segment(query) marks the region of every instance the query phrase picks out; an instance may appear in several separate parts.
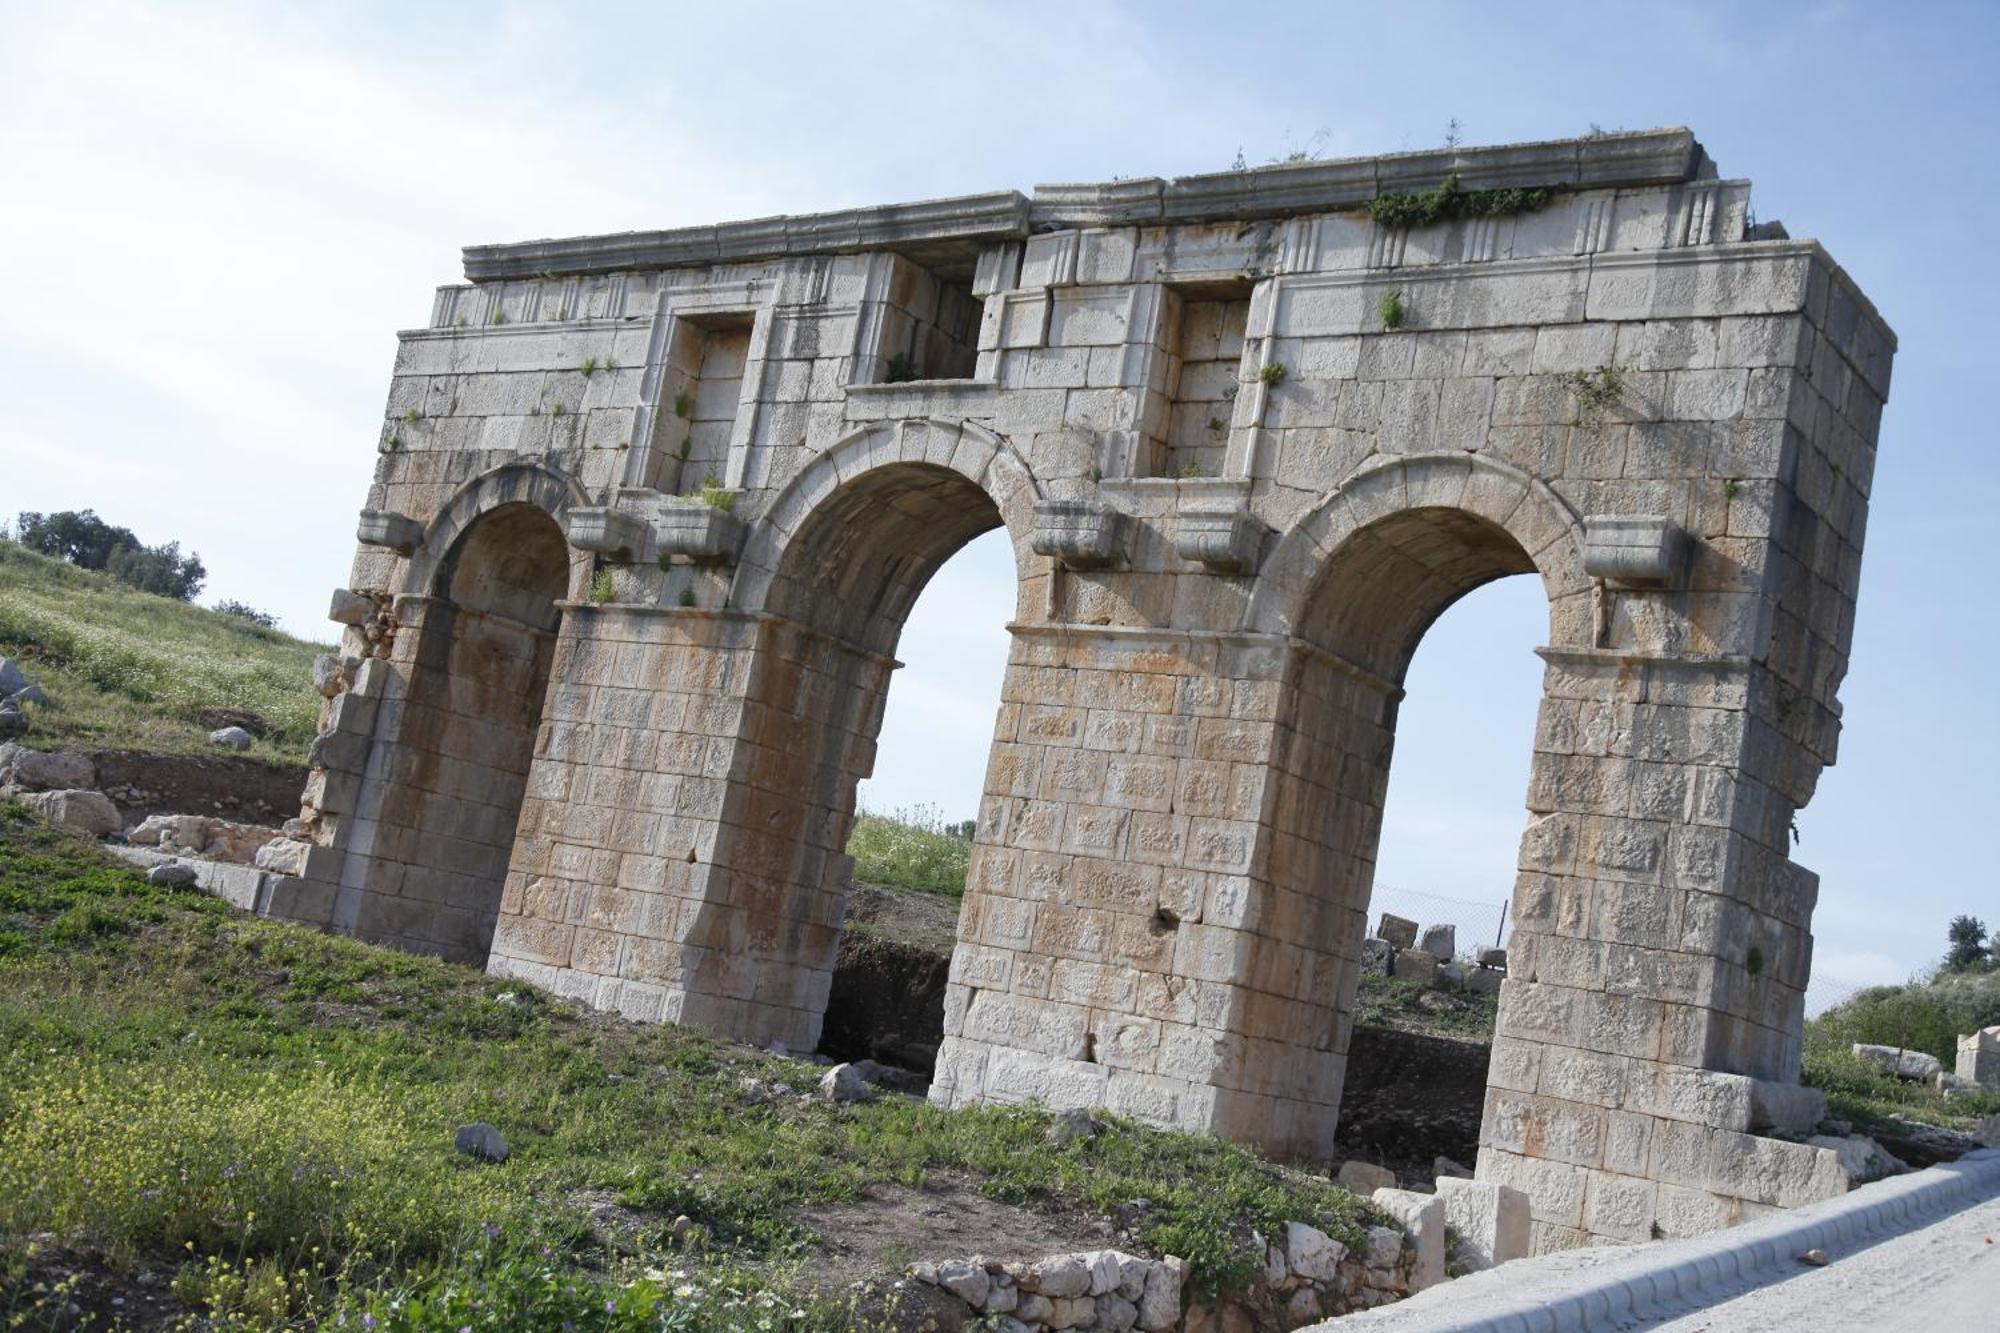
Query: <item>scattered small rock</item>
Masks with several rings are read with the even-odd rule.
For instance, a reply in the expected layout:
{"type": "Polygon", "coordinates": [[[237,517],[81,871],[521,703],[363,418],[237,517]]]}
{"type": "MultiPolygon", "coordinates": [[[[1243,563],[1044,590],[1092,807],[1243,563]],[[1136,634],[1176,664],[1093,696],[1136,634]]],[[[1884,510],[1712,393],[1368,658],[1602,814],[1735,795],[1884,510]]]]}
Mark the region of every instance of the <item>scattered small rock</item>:
{"type": "Polygon", "coordinates": [[[0,704],[0,739],[11,739],[27,734],[31,725],[25,712],[19,708],[8,704],[0,704]]]}
{"type": "Polygon", "coordinates": [[[872,1101],[875,1096],[875,1089],[862,1072],[853,1063],[842,1063],[830,1068],[820,1081],[818,1091],[825,1100],[837,1104],[843,1104],[872,1101]]]}
{"type": "Polygon", "coordinates": [[[1375,1164],[1359,1160],[1351,1160],[1342,1164],[1336,1176],[1337,1184],[1362,1198],[1370,1197],[1377,1189],[1397,1187],[1398,1181],[1393,1171],[1375,1164]]]}
{"type": "Polygon", "coordinates": [[[96,768],[88,756],[74,751],[45,752],[10,743],[0,745],[0,786],[10,785],[35,790],[94,788],[96,781],[96,768]]]}
{"type": "Polygon", "coordinates": [[[153,886],[178,888],[192,886],[198,878],[195,868],[182,862],[175,861],[154,866],[146,875],[147,882],[153,886]]]}
{"type": "Polygon", "coordinates": [[[474,1123],[458,1127],[454,1137],[454,1147],[459,1153],[489,1162],[497,1163],[506,1161],[511,1153],[504,1137],[498,1129],[486,1123],[474,1123]]]}
{"type": "Polygon", "coordinates": [[[1445,1156],[1440,1155],[1433,1160],[1433,1178],[1454,1178],[1471,1179],[1475,1176],[1472,1170],[1445,1156]]]}
{"type": "Polygon", "coordinates": [[[0,657],[0,697],[10,696],[33,683],[12,658],[0,657]]]}
{"type": "Polygon", "coordinates": [[[1798,1257],[1799,1262],[1812,1266],[1819,1267],[1827,1266],[1830,1261],[1823,1249],[1813,1248],[1801,1253],[1798,1257]]]}
{"type": "Polygon", "coordinates": [[[24,709],[29,705],[44,707],[49,705],[49,698],[39,684],[31,684],[7,696],[6,701],[10,706],[24,709]]]}
{"type": "Polygon", "coordinates": [[[1093,1137],[1102,1130],[1101,1124],[1093,1118],[1088,1110],[1072,1109],[1059,1114],[1046,1132],[1046,1138],[1050,1145],[1060,1148],[1082,1139],[1093,1137]]]}
{"type": "Polygon", "coordinates": [[[212,744],[239,751],[250,749],[254,739],[249,731],[240,726],[233,725],[220,728],[209,733],[208,740],[212,744]]]}

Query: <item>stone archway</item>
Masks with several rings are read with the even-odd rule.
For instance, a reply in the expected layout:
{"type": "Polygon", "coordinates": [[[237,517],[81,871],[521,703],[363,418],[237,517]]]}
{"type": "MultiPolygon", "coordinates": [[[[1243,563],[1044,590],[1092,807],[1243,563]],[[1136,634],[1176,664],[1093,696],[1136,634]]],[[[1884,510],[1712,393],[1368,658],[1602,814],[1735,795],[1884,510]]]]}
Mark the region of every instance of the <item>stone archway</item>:
{"type": "Polygon", "coordinates": [[[1028,600],[1036,567],[1027,547],[1035,487],[1026,467],[1001,440],[974,426],[918,420],[882,424],[850,435],[802,470],[748,535],[726,608],[576,607],[569,614],[579,641],[567,660],[565,716],[556,720],[532,785],[571,796],[549,802],[530,840],[526,820],[512,873],[521,889],[503,917],[492,967],[637,1015],[690,1022],[746,1040],[808,1051],[817,1044],[852,867],[844,851],[859,781],[870,773],[901,625],[932,572],[974,536],[1004,525],[1012,537],[1028,600]],[[612,755],[587,722],[615,708],[626,722],[612,755]],[[605,807],[576,794],[604,793],[605,807]]]}

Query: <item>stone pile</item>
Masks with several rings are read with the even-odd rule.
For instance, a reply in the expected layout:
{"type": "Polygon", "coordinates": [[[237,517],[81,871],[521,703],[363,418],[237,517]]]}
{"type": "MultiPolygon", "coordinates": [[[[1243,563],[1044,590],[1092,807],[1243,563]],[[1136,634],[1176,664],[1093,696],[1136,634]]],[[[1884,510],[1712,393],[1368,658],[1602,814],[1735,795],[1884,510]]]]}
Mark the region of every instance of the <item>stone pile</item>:
{"type": "Polygon", "coordinates": [[[1454,924],[1433,924],[1420,931],[1417,922],[1384,911],[1374,935],[1363,941],[1361,961],[1364,973],[1418,980],[1424,984],[1447,988],[1462,985],[1479,993],[1497,994],[1506,973],[1506,949],[1484,947],[1477,952],[1476,965],[1468,969],[1457,958],[1454,924]]]}
{"type": "Polygon", "coordinates": [[[1368,1228],[1363,1248],[1357,1252],[1309,1224],[1289,1223],[1282,1241],[1255,1240],[1263,1247],[1264,1265],[1247,1288],[1209,1304],[1197,1304],[1187,1286],[1187,1263],[1174,1255],[1154,1260],[1110,1249],[1056,1255],[1026,1264],[978,1257],[915,1265],[913,1279],[956,1298],[996,1333],[1073,1329],[1192,1333],[1277,1325],[1294,1328],[1313,1321],[1397,1300],[1412,1291],[1411,1270],[1417,1257],[1400,1232],[1386,1225],[1368,1228]]]}
{"type": "Polygon", "coordinates": [[[127,841],[129,845],[152,847],[164,853],[246,864],[254,863],[264,847],[279,836],[276,830],[203,815],[185,814],[162,814],[148,817],[129,833],[127,841]]]}

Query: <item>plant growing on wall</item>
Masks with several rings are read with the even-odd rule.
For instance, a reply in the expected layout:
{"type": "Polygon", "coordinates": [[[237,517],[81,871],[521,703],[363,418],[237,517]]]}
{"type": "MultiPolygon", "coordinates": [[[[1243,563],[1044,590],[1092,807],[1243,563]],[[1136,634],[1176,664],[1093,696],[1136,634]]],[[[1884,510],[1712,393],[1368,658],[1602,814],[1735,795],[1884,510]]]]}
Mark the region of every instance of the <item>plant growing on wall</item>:
{"type": "Polygon", "coordinates": [[[920,377],[919,367],[907,352],[900,352],[891,357],[884,374],[884,383],[900,383],[917,381],[920,377]]]}
{"type": "Polygon", "coordinates": [[[1371,219],[1383,226],[1409,228],[1463,218],[1504,216],[1533,211],[1545,206],[1555,196],[1555,190],[1546,187],[1494,189],[1462,191],[1455,172],[1431,190],[1418,193],[1387,192],[1371,200],[1367,208],[1371,219]]]}
{"type": "Polygon", "coordinates": [[[1398,289],[1383,294],[1378,303],[1378,314],[1384,329],[1393,330],[1401,327],[1405,319],[1405,308],[1402,292],[1398,289]]]}
{"type": "Polygon", "coordinates": [[[608,569],[599,569],[593,575],[589,590],[589,598],[592,603],[601,605],[615,601],[616,593],[612,572],[608,569]]]}
{"type": "Polygon", "coordinates": [[[697,497],[705,506],[724,512],[731,511],[740,493],[722,486],[712,473],[704,477],[697,497]]]}
{"type": "Polygon", "coordinates": [[[1566,381],[1578,406],[1578,424],[1595,425],[1601,422],[1605,412],[1621,402],[1628,387],[1624,372],[1615,365],[1607,363],[1593,370],[1571,372],[1566,381]]]}
{"type": "Polygon", "coordinates": [[[1266,386],[1276,387],[1284,382],[1288,375],[1288,368],[1281,362],[1271,362],[1261,367],[1258,373],[1259,380],[1266,386]]]}

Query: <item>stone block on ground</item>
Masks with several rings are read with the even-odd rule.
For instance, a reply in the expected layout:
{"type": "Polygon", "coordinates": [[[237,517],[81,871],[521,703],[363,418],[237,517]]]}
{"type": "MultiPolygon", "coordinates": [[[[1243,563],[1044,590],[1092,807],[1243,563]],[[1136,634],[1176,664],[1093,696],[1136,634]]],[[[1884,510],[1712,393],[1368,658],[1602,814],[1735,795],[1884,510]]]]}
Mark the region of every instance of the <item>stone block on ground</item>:
{"type": "Polygon", "coordinates": [[[1433,924],[1423,931],[1418,947],[1443,962],[1448,962],[1456,957],[1455,935],[1455,924],[1433,924]]]}
{"type": "Polygon", "coordinates": [[[31,681],[14,659],[0,656],[0,697],[8,696],[26,687],[31,681]]]}
{"type": "Polygon", "coordinates": [[[1960,1038],[1957,1045],[1955,1071],[1959,1077],[1984,1086],[2000,1086],[2000,1026],[1991,1026],[1960,1038]]]}
{"type": "Polygon", "coordinates": [[[1475,1271],[1529,1255],[1532,1226],[1529,1196],[1512,1186],[1451,1176],[1439,1176],[1436,1196],[1443,1204],[1446,1224],[1459,1238],[1457,1254],[1464,1266],[1475,1271]]]}
{"type": "Polygon", "coordinates": [[[1775,1130],[1788,1133],[1808,1133],[1817,1127],[1826,1114],[1827,1098],[1823,1092],[1799,1084],[1755,1079],[1751,1086],[1751,1129],[1756,1130],[1775,1130]]]}
{"type": "Polygon", "coordinates": [[[1445,1279],[1445,1204],[1439,1196],[1398,1189],[1379,1189],[1372,1195],[1372,1202],[1400,1224],[1416,1244],[1416,1262],[1410,1277],[1410,1290],[1416,1293],[1445,1279]]]}
{"type": "Polygon", "coordinates": [[[1841,1169],[1846,1174],[1851,1186],[1907,1171],[1907,1166],[1868,1136],[1857,1134],[1843,1136],[1818,1135],[1806,1140],[1809,1146],[1831,1150],[1837,1155],[1841,1169]]]}
{"type": "Polygon", "coordinates": [[[1363,940],[1361,948],[1361,968],[1364,975],[1390,975],[1396,950],[1387,940],[1371,937],[1363,940]]]}
{"type": "Polygon", "coordinates": [[[1454,960],[1439,963],[1433,983],[1443,989],[1455,989],[1462,985],[1464,978],[1464,972],[1460,964],[1454,960]]]}
{"type": "Polygon", "coordinates": [[[1359,1160],[1350,1160],[1341,1164],[1335,1180],[1342,1187],[1362,1197],[1368,1197],[1380,1189],[1397,1187],[1399,1182],[1393,1171],[1379,1165],[1359,1160]]]}
{"type": "Polygon", "coordinates": [[[1884,1072],[1907,1081],[1933,1083],[1942,1066],[1942,1061],[1928,1053],[1883,1045],[1864,1043],[1853,1043],[1851,1050],[1855,1056],[1876,1066],[1884,1072]]]}
{"type": "Polygon", "coordinates": [[[194,867],[177,861],[171,861],[153,867],[146,875],[147,883],[161,887],[187,887],[197,883],[198,875],[194,867]]]}
{"type": "Polygon", "coordinates": [[[210,732],[208,737],[209,743],[226,748],[240,751],[249,749],[254,739],[249,731],[240,726],[227,726],[210,732]]]}
{"type": "Polygon", "coordinates": [[[1416,947],[1418,924],[1414,921],[1384,912],[1380,919],[1375,936],[1388,942],[1397,951],[1416,947]]]}
{"type": "Polygon", "coordinates": [[[122,821],[115,805],[99,791],[78,789],[63,789],[29,794],[22,799],[35,812],[52,823],[95,837],[103,837],[120,830],[122,821]]]}
{"type": "Polygon", "coordinates": [[[31,728],[31,724],[25,711],[10,704],[0,704],[0,740],[12,739],[27,734],[31,728]]]}
{"type": "Polygon", "coordinates": [[[1449,1157],[1439,1155],[1434,1158],[1432,1172],[1434,1179],[1453,1178],[1469,1179],[1473,1177],[1473,1171],[1449,1157]]]}
{"type": "Polygon", "coordinates": [[[1414,980],[1426,985],[1434,984],[1438,969],[1438,961],[1435,956],[1423,950],[1411,948],[1401,950],[1397,953],[1394,963],[1393,974],[1396,978],[1414,980]]]}
{"type": "Polygon", "coordinates": [[[12,743],[0,745],[0,786],[11,785],[31,790],[92,789],[96,781],[95,765],[86,755],[73,751],[43,752],[12,743]]]}
{"type": "Polygon", "coordinates": [[[1467,990],[1482,994],[1498,994],[1505,979],[1505,973],[1498,970],[1480,967],[1464,973],[1463,984],[1467,990]]]}
{"type": "Polygon", "coordinates": [[[1476,961],[1479,967],[1496,969],[1504,971],[1507,966],[1507,949],[1500,947],[1483,947],[1476,952],[1476,961]]]}

